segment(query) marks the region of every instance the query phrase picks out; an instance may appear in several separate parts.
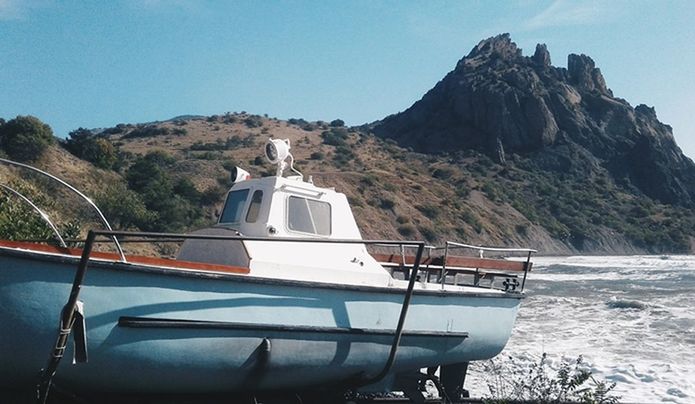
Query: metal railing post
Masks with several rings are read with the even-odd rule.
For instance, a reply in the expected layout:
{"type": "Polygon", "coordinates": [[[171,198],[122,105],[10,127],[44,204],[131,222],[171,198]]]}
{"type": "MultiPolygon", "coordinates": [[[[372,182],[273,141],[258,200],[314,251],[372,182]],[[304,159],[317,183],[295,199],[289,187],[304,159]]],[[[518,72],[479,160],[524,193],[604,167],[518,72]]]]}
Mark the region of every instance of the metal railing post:
{"type": "Polygon", "coordinates": [[[446,270],[446,263],[448,255],[449,245],[449,241],[445,241],[445,253],[442,262],[442,267],[441,272],[440,283],[442,287],[443,290],[445,286],[446,270]]]}
{"type": "Polygon", "coordinates": [[[91,252],[96,235],[95,232],[90,230],[88,234],[77,271],[72,286],[68,300],[61,313],[59,332],[56,342],[47,362],[46,368],[42,370],[41,376],[37,388],[37,404],[45,404],[46,402],[52,381],[58,366],[65,352],[68,343],[68,339],[75,321],[75,312],[82,284],[84,280],[88,265],[91,252]]]}
{"type": "Polygon", "coordinates": [[[417,276],[424,249],[424,241],[418,245],[418,249],[413,267],[411,271],[408,287],[402,306],[397,326],[388,359],[382,371],[373,377],[364,379],[363,381],[363,385],[371,384],[377,382],[385,377],[388,373],[393,365],[397,353],[401,338],[410,303],[412,297],[417,276]]]}
{"type": "Polygon", "coordinates": [[[531,258],[533,252],[531,251],[528,252],[527,260],[524,267],[524,275],[522,280],[521,291],[523,292],[525,286],[525,282],[527,277],[527,274],[529,270],[531,258]]]}

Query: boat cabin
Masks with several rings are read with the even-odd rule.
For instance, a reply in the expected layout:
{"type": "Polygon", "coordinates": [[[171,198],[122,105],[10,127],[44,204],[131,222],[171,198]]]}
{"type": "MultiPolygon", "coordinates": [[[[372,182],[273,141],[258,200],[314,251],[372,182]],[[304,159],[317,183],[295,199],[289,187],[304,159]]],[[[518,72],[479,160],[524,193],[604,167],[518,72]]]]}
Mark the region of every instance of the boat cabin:
{"type": "Polygon", "coordinates": [[[235,183],[228,193],[218,222],[214,227],[201,230],[192,234],[300,239],[304,242],[253,240],[207,240],[189,239],[184,242],[177,258],[181,260],[246,267],[256,276],[299,280],[373,284],[385,286],[391,283],[393,279],[374,259],[363,244],[331,243],[311,243],[309,239],[362,240],[361,235],[345,195],[330,188],[317,187],[311,180],[305,182],[303,176],[291,166],[292,157],[289,151],[289,142],[271,139],[266,148],[266,157],[271,163],[278,164],[278,171],[276,176],[251,179],[247,172],[237,168],[232,173],[235,183]],[[287,159],[291,160],[289,168],[299,175],[283,176],[287,159]]]}
{"type": "Polygon", "coordinates": [[[360,239],[361,236],[345,195],[328,188],[320,188],[309,182],[305,182],[299,175],[289,177],[267,177],[242,181],[234,185],[227,195],[226,201],[218,222],[217,227],[233,229],[246,236],[268,236],[310,238],[314,237],[340,239],[360,239]]]}

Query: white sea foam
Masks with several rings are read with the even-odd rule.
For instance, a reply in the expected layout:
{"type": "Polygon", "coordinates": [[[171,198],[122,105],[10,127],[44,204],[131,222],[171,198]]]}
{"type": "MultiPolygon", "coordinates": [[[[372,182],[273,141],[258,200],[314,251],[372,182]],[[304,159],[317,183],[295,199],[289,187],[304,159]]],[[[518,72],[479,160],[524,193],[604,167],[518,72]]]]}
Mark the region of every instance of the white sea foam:
{"type": "MultiPolygon", "coordinates": [[[[527,287],[528,298],[523,302],[512,338],[500,357],[514,356],[519,363],[536,363],[544,351],[548,356],[547,362],[550,368],[557,368],[563,358],[575,358],[582,354],[586,364],[597,378],[616,383],[615,393],[626,403],[695,403],[695,269],[695,256],[674,256],[590,257],[578,256],[574,257],[541,257],[534,260],[534,270],[529,276],[527,287]]],[[[477,397],[488,393],[481,370],[483,366],[473,364],[466,385],[477,397]]]]}

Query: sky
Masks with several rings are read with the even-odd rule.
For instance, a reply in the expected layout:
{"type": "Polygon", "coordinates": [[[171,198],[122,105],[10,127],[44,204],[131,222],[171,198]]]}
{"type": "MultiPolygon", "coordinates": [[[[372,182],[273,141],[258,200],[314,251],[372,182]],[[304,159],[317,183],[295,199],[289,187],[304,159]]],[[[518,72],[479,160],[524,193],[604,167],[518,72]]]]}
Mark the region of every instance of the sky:
{"type": "Polygon", "coordinates": [[[568,53],[591,55],[615,95],[635,106],[642,103],[655,107],[659,120],[672,126],[676,140],[688,157],[695,158],[695,1],[588,1],[578,0],[440,1],[317,0],[313,1],[113,0],[108,1],[0,0],[0,117],[7,119],[20,115],[34,115],[50,125],[58,137],[80,127],[93,128],[161,120],[187,114],[208,115],[245,111],[283,119],[296,118],[328,121],[339,118],[351,126],[371,122],[408,108],[448,73],[481,40],[507,31],[527,56],[533,54],[536,43],[546,43],[554,65],[566,67],[568,53]]]}

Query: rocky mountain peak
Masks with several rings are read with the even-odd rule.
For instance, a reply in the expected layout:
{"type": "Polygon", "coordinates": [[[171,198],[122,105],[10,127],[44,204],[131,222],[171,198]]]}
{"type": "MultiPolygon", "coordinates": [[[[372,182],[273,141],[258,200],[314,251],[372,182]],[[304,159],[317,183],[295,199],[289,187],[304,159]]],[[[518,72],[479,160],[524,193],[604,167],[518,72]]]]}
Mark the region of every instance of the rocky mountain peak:
{"type": "Polygon", "coordinates": [[[485,57],[499,57],[505,59],[512,60],[521,57],[522,52],[511,39],[509,33],[505,33],[481,41],[474,47],[466,58],[485,57]]]}
{"type": "Polygon", "coordinates": [[[600,69],[596,68],[592,58],[583,54],[579,55],[575,54],[570,54],[568,57],[568,72],[571,83],[579,88],[590,91],[596,90],[603,94],[612,96],[612,92],[608,90],[600,69]]]}
{"type": "Polygon", "coordinates": [[[547,67],[551,66],[550,54],[545,44],[537,44],[534,55],[531,58],[534,63],[539,66],[543,67],[547,67]]]}
{"type": "Polygon", "coordinates": [[[644,104],[640,104],[635,107],[635,112],[644,116],[650,119],[657,120],[657,117],[656,112],[654,107],[650,107],[644,104]]]}
{"type": "Polygon", "coordinates": [[[624,100],[613,97],[600,70],[591,57],[583,54],[569,54],[567,69],[552,66],[548,49],[540,43],[531,57],[523,57],[520,50],[506,33],[482,41],[421,99],[405,111],[385,118],[371,127],[376,135],[394,139],[403,145],[425,153],[449,153],[472,148],[486,154],[499,163],[504,163],[510,153],[537,159],[547,170],[569,172],[582,176],[594,175],[601,170],[606,170],[619,182],[635,187],[645,194],[660,201],[690,206],[695,204],[695,164],[683,154],[676,144],[669,126],[659,122],[653,109],[642,105],[634,108],[624,100]]]}

